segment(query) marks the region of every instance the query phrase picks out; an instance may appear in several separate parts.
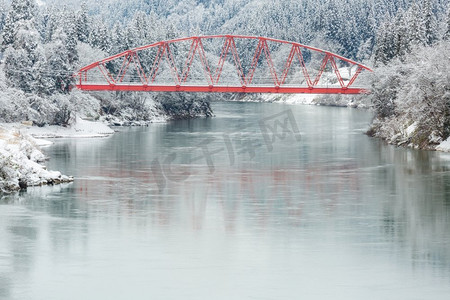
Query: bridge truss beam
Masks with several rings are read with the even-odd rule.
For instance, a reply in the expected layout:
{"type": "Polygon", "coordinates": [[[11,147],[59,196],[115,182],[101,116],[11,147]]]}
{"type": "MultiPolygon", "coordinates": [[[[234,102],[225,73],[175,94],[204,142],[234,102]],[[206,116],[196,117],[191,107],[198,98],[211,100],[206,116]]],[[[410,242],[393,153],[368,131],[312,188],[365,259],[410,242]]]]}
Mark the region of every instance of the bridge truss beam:
{"type": "MultiPolygon", "coordinates": [[[[97,91],[143,91],[166,92],[222,92],[245,93],[302,93],[325,94],[349,94],[368,93],[366,89],[352,86],[362,71],[371,69],[359,63],[330,52],[298,43],[263,37],[240,36],[234,35],[217,35],[215,36],[200,36],[164,41],[126,51],[91,64],[81,69],[74,75],[77,80],[76,87],[82,90],[97,91]],[[282,71],[277,71],[272,55],[273,55],[268,43],[286,46],[289,51],[282,71]],[[236,42],[241,40],[256,42],[250,65],[244,66],[236,42]],[[309,51],[323,56],[320,66],[315,72],[316,74],[313,78],[307,67],[302,51],[309,51]],[[205,50],[204,41],[218,39],[223,40],[220,53],[215,56],[217,61],[214,68],[211,67],[213,54],[205,50]],[[239,84],[232,84],[224,83],[223,74],[224,66],[226,61],[231,61],[234,65],[239,84]],[[189,80],[196,57],[202,70],[204,83],[200,84],[191,84],[189,80]],[[177,66],[176,56],[173,52],[180,43],[188,43],[189,49],[183,59],[185,64],[177,66]],[[328,64],[336,77],[337,84],[325,86],[320,83],[328,64]],[[261,84],[254,81],[255,72],[261,64],[265,65],[265,71],[270,79],[269,83],[261,84]],[[293,64],[298,62],[300,72],[303,76],[302,82],[295,82],[291,79],[288,85],[289,74],[293,72],[293,64]],[[348,68],[356,69],[351,77],[344,79],[340,72],[337,60],[346,64],[348,68]],[[151,66],[143,66],[139,55],[148,50],[154,50],[151,66]],[[161,66],[164,62],[172,78],[162,83],[157,81],[161,73],[161,66]],[[135,75],[135,80],[126,82],[125,77],[130,71],[135,75]],[[91,79],[93,71],[99,74],[99,78],[91,79]],[[110,66],[114,63],[121,67],[115,69],[110,66]]],[[[280,62],[285,58],[277,57],[280,62]]]]}

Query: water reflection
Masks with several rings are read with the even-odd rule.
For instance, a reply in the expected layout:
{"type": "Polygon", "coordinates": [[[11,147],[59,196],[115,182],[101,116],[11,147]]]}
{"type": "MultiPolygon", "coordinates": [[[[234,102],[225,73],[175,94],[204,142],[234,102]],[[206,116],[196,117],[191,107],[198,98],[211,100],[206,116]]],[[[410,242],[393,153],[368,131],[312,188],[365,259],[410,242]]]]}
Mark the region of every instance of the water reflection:
{"type": "Polygon", "coordinates": [[[450,238],[449,233],[450,223],[448,202],[450,198],[448,187],[450,183],[450,175],[448,162],[445,158],[448,154],[412,150],[396,149],[389,147],[388,151],[384,151],[385,158],[393,164],[385,174],[385,184],[390,186],[391,194],[384,204],[384,217],[386,238],[393,241],[395,246],[401,248],[403,254],[407,254],[415,265],[430,264],[444,271],[450,271],[450,238]]]}
{"type": "MultiPolygon", "coordinates": [[[[88,290],[108,280],[118,283],[111,290],[110,298],[117,298],[118,286],[135,287],[138,294],[147,289],[138,278],[151,278],[165,288],[154,288],[152,295],[194,298],[205,296],[197,282],[210,282],[218,290],[229,281],[242,298],[250,298],[265,290],[262,281],[276,282],[271,290],[264,291],[269,298],[289,297],[307,291],[314,298],[323,298],[333,291],[352,291],[359,296],[367,295],[377,283],[376,295],[380,298],[406,299],[413,295],[422,296],[427,290],[436,299],[450,291],[447,284],[450,278],[449,156],[445,154],[395,148],[361,134],[371,116],[368,112],[332,108],[292,107],[302,136],[301,142],[293,140],[278,141],[271,152],[265,147],[255,148],[255,155],[237,155],[232,165],[225,151],[214,156],[214,173],[205,162],[186,164],[186,157],[196,155],[196,146],[207,136],[217,137],[215,147],[232,123],[242,129],[239,136],[242,141],[258,138],[260,117],[287,109],[281,106],[253,104],[224,104],[218,109],[219,118],[184,121],[144,128],[126,129],[107,139],[60,141],[49,150],[51,168],[75,175],[77,179],[73,184],[31,189],[24,193],[0,199],[0,273],[0,298],[23,299],[34,293],[59,299],[64,288],[74,293],[67,298],[80,298],[74,287],[84,284],[88,290]],[[164,156],[174,151],[181,155],[169,165],[175,172],[188,171],[190,175],[184,180],[168,180],[161,190],[151,164],[158,158],[164,168],[164,156]],[[308,280],[313,277],[323,283],[320,289],[308,280]],[[369,269],[376,272],[372,281],[366,275],[369,269]],[[36,276],[49,277],[47,284],[36,276]],[[121,282],[113,277],[120,271],[121,282]],[[330,272],[338,275],[339,279],[329,277],[330,272]],[[246,118],[240,116],[240,111],[247,111],[246,118]],[[57,274],[66,276],[62,283],[57,274]],[[197,281],[185,279],[193,276],[197,281]]],[[[231,288],[224,295],[231,297],[231,288]]]]}

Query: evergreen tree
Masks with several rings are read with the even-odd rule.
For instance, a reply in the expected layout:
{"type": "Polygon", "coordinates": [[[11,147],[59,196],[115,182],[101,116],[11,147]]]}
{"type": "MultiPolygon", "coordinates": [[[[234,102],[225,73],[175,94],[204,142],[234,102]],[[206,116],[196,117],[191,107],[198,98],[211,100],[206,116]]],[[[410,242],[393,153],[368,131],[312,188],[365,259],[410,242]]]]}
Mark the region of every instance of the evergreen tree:
{"type": "Polygon", "coordinates": [[[131,22],[131,26],[133,29],[135,37],[135,41],[137,42],[137,46],[141,46],[145,44],[147,44],[147,34],[149,29],[147,23],[147,18],[145,14],[141,12],[137,12],[134,16],[131,22]]]}
{"type": "Polygon", "coordinates": [[[359,61],[363,61],[370,58],[373,48],[373,40],[374,39],[370,38],[367,40],[359,46],[358,51],[356,57],[359,61]]]}
{"type": "Polygon", "coordinates": [[[95,48],[101,49],[103,51],[109,52],[110,49],[109,36],[108,30],[105,23],[102,19],[98,19],[93,22],[88,41],[91,46],[95,48]]]}
{"type": "Polygon", "coordinates": [[[391,54],[389,59],[397,57],[403,58],[407,53],[409,53],[411,48],[412,38],[410,32],[411,28],[410,21],[409,16],[410,16],[409,12],[404,12],[401,10],[399,14],[397,14],[396,18],[393,24],[391,24],[392,28],[393,36],[393,50],[391,54]]]}
{"type": "Polygon", "coordinates": [[[4,0],[1,0],[0,3],[0,33],[3,29],[7,13],[7,8],[5,4],[4,0]]]}
{"type": "Polygon", "coordinates": [[[450,4],[447,11],[446,22],[446,27],[445,25],[446,29],[443,37],[444,40],[450,40],[450,4]]]}
{"type": "Polygon", "coordinates": [[[86,2],[81,3],[81,8],[77,13],[76,24],[76,32],[78,41],[83,42],[88,42],[89,32],[89,22],[87,6],[86,2]]]}
{"type": "Polygon", "coordinates": [[[110,54],[117,54],[127,50],[127,48],[124,41],[125,41],[125,34],[123,31],[122,25],[120,23],[116,22],[113,27],[111,31],[111,41],[110,50],[111,48],[110,54]]]}
{"type": "Polygon", "coordinates": [[[173,23],[169,23],[165,31],[165,39],[168,40],[175,39],[179,34],[178,30],[177,30],[175,25],[173,23]]]}
{"type": "Polygon", "coordinates": [[[39,55],[40,59],[36,62],[35,67],[36,72],[34,77],[33,82],[32,89],[34,93],[41,96],[45,95],[49,95],[54,92],[55,88],[54,81],[52,80],[53,72],[49,67],[47,63],[46,50],[48,49],[40,49],[39,55]]]}
{"type": "Polygon", "coordinates": [[[51,40],[51,31],[49,27],[50,22],[52,13],[48,7],[46,7],[39,16],[37,24],[38,24],[38,30],[42,38],[42,41],[45,43],[51,40]]]}
{"type": "Polygon", "coordinates": [[[8,45],[5,51],[4,65],[4,69],[7,82],[10,86],[16,87],[26,92],[30,93],[34,91],[33,88],[35,78],[37,73],[36,66],[37,63],[45,59],[41,55],[42,51],[41,50],[40,36],[33,23],[32,20],[25,21],[19,20],[17,26],[18,29],[14,37],[15,38],[12,44],[8,45]]]}
{"type": "Polygon", "coordinates": [[[138,41],[136,41],[137,33],[135,28],[130,25],[128,25],[125,30],[124,43],[125,44],[127,49],[131,49],[136,47],[137,45],[138,47],[138,41]]]}
{"type": "Polygon", "coordinates": [[[152,11],[148,16],[147,21],[147,27],[148,25],[147,32],[147,39],[148,39],[146,43],[153,43],[159,40],[160,40],[159,33],[160,28],[162,27],[155,12],[152,11]]]}
{"type": "Polygon", "coordinates": [[[17,33],[22,27],[26,26],[30,26],[30,24],[24,25],[25,23],[34,22],[34,14],[36,10],[35,0],[12,0],[10,9],[6,17],[4,27],[3,25],[2,39],[2,51],[4,51],[7,47],[15,42],[17,33]]]}
{"type": "Polygon", "coordinates": [[[75,24],[76,26],[76,17],[72,14],[68,14],[67,18],[66,19],[65,25],[63,29],[64,31],[63,39],[61,39],[67,51],[68,62],[71,66],[72,65],[78,60],[77,45],[79,36],[75,24]]]}
{"type": "Polygon", "coordinates": [[[62,29],[58,29],[54,34],[52,41],[45,46],[47,58],[47,67],[51,72],[49,78],[52,87],[46,94],[52,94],[55,92],[68,92],[71,84],[71,77],[73,58],[74,53],[70,41],[75,40],[76,34],[73,32],[71,39],[62,29]]]}
{"type": "Polygon", "coordinates": [[[391,24],[388,22],[384,22],[380,27],[377,33],[376,42],[376,47],[374,56],[375,64],[379,64],[380,63],[385,64],[389,62],[394,56],[394,47],[393,49],[394,42],[394,38],[392,34],[391,28],[391,24]]]}
{"type": "Polygon", "coordinates": [[[414,46],[418,46],[425,45],[427,41],[425,23],[422,12],[418,4],[414,3],[409,9],[406,14],[406,21],[409,31],[408,29],[409,44],[414,46]]]}
{"type": "Polygon", "coordinates": [[[433,9],[432,4],[430,0],[425,0],[422,8],[422,12],[424,20],[423,22],[424,28],[425,41],[427,45],[430,45],[434,43],[437,39],[437,28],[436,19],[433,13],[433,9]]]}

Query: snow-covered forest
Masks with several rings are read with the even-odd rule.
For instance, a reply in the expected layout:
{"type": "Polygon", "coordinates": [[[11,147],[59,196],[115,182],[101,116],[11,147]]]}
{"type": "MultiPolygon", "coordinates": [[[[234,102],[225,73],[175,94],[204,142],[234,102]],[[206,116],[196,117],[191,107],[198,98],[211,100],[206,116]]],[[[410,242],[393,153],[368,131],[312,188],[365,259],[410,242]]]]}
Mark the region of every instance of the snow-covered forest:
{"type": "MultiPolygon", "coordinates": [[[[73,71],[91,62],[128,49],[162,40],[191,35],[228,33],[267,36],[299,42],[328,50],[373,66],[378,66],[373,80],[374,92],[372,96],[379,121],[403,114],[402,107],[397,102],[405,103],[406,92],[400,91],[408,85],[386,86],[397,80],[400,62],[409,62],[410,68],[419,72],[424,76],[423,71],[413,60],[419,59],[426,65],[425,58],[433,61],[428,48],[438,52],[447,49],[444,42],[450,36],[449,29],[450,23],[449,6],[445,0],[426,0],[418,2],[411,0],[328,0],[324,1],[306,0],[297,1],[285,0],[153,0],[132,0],[128,1],[108,0],[87,2],[46,0],[0,0],[1,55],[0,80],[0,121],[7,122],[29,120],[39,126],[47,124],[69,124],[78,115],[95,119],[103,118],[109,120],[148,121],[157,116],[169,115],[173,118],[212,114],[208,104],[211,95],[105,93],[87,94],[71,89],[73,71]]],[[[430,70],[426,75],[441,76],[430,70]]],[[[440,138],[445,139],[447,134],[441,134],[440,138]]],[[[406,74],[403,80],[410,81],[406,74]]]]}

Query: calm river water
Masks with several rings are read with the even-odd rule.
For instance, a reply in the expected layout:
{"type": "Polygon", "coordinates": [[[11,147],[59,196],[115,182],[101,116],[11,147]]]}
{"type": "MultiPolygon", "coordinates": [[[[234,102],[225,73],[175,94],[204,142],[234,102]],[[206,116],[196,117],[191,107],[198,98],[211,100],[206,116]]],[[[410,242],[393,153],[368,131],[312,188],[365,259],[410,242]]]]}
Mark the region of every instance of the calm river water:
{"type": "Polygon", "coordinates": [[[215,118],[180,121],[140,128],[118,128],[119,132],[109,138],[57,140],[46,152],[51,158],[47,167],[75,176],[75,183],[60,186],[36,188],[0,199],[0,299],[250,299],[450,299],[450,154],[395,148],[364,135],[372,116],[368,111],[340,108],[252,103],[214,103],[215,118]]]}

